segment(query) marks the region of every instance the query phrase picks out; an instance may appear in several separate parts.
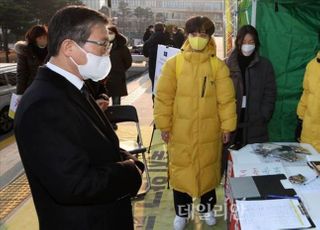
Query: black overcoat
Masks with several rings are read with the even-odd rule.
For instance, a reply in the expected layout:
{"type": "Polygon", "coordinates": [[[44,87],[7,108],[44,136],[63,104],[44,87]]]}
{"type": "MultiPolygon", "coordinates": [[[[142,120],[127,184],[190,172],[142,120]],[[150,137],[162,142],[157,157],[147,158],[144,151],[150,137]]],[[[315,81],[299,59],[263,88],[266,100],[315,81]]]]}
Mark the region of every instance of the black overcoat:
{"type": "Polygon", "coordinates": [[[124,96],[128,95],[127,91],[126,80],[126,71],[131,67],[132,63],[132,57],[130,52],[127,46],[127,39],[123,35],[119,34],[115,36],[115,40],[112,43],[112,48],[110,53],[110,57],[112,66],[111,70],[106,80],[106,85],[108,96],[112,97],[115,96],[124,96]]]}
{"type": "MultiPolygon", "coordinates": [[[[119,141],[110,124],[96,105],[92,106],[79,90],[65,78],[46,67],[41,67],[36,78],[25,93],[18,107],[15,118],[15,134],[20,154],[30,186],[38,217],[40,230],[82,230],[133,229],[133,222],[130,197],[136,194],[141,184],[141,177],[132,161],[127,160],[130,156],[119,148],[119,141]]],[[[143,164],[135,159],[137,165],[143,164]]]]}
{"type": "MultiPolygon", "coordinates": [[[[269,60],[261,56],[256,52],[253,60],[247,68],[245,73],[246,89],[246,107],[244,116],[244,120],[241,124],[238,118],[238,124],[237,131],[241,130],[242,132],[243,144],[258,143],[269,141],[268,128],[268,123],[272,116],[274,110],[276,98],[276,87],[275,76],[272,64],[269,60]],[[242,129],[238,128],[242,127],[242,129]]],[[[244,89],[241,71],[237,60],[238,54],[236,48],[231,54],[227,61],[227,62],[234,85],[236,94],[237,108],[237,114],[239,119],[241,109],[244,89]]]]}

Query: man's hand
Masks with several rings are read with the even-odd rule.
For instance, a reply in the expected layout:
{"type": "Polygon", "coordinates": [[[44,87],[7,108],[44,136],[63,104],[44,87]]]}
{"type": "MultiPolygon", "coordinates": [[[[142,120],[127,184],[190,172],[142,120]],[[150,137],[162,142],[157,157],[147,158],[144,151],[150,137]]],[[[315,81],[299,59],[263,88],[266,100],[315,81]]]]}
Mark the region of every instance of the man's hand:
{"type": "Polygon", "coordinates": [[[135,163],[133,159],[130,159],[128,160],[134,163],[136,168],[138,171],[141,177],[142,173],[142,172],[139,168],[135,163]]]}
{"type": "Polygon", "coordinates": [[[109,100],[101,99],[97,99],[96,102],[102,111],[105,111],[107,108],[109,104],[109,100]]]}
{"type": "Polygon", "coordinates": [[[169,131],[162,131],[161,134],[162,140],[167,144],[169,142],[170,136],[169,131]]]}
{"type": "Polygon", "coordinates": [[[223,144],[227,144],[230,140],[230,132],[226,132],[225,134],[224,132],[222,136],[223,144]]]}

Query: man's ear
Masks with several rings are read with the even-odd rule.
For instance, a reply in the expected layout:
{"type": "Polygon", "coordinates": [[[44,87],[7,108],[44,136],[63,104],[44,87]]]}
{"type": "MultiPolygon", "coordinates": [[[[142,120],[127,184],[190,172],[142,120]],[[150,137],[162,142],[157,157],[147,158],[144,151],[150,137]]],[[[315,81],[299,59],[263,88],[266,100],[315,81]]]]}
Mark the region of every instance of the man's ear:
{"type": "Polygon", "coordinates": [[[73,53],[75,48],[74,41],[70,40],[71,39],[67,39],[63,41],[61,45],[60,50],[64,55],[68,57],[72,56],[72,52],[73,53]]]}

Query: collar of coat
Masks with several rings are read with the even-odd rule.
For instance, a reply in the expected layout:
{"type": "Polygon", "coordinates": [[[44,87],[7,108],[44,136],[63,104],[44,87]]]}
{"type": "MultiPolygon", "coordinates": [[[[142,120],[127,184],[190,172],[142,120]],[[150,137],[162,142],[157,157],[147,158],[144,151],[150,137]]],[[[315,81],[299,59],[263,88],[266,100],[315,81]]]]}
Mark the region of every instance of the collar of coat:
{"type": "MultiPolygon", "coordinates": [[[[235,47],[234,49],[227,60],[227,64],[231,72],[239,72],[241,71],[239,66],[238,59],[238,51],[235,47]]],[[[256,51],[254,55],[255,55],[252,61],[249,65],[248,68],[253,66],[254,65],[258,62],[259,62],[260,58],[259,53],[256,51]]]]}
{"type": "Polygon", "coordinates": [[[193,51],[189,42],[188,39],[186,40],[181,49],[184,57],[186,61],[196,64],[206,62],[211,56],[215,56],[216,54],[216,46],[215,42],[213,38],[211,38],[208,43],[208,44],[204,50],[200,52],[197,52],[193,51]]]}

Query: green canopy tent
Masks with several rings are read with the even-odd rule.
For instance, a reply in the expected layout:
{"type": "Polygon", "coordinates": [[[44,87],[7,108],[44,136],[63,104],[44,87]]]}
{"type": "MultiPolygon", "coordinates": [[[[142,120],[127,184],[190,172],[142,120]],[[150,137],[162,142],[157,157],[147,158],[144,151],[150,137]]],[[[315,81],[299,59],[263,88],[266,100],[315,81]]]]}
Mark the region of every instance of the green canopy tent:
{"type": "Polygon", "coordinates": [[[278,93],[277,97],[276,108],[269,126],[269,129],[271,141],[293,141],[295,128],[297,123],[296,108],[302,92],[302,83],[306,65],[315,55],[320,49],[320,0],[242,0],[239,5],[239,13],[238,15],[239,27],[246,24],[251,24],[257,28],[261,42],[260,54],[268,58],[272,63],[275,70],[278,93]]]}

